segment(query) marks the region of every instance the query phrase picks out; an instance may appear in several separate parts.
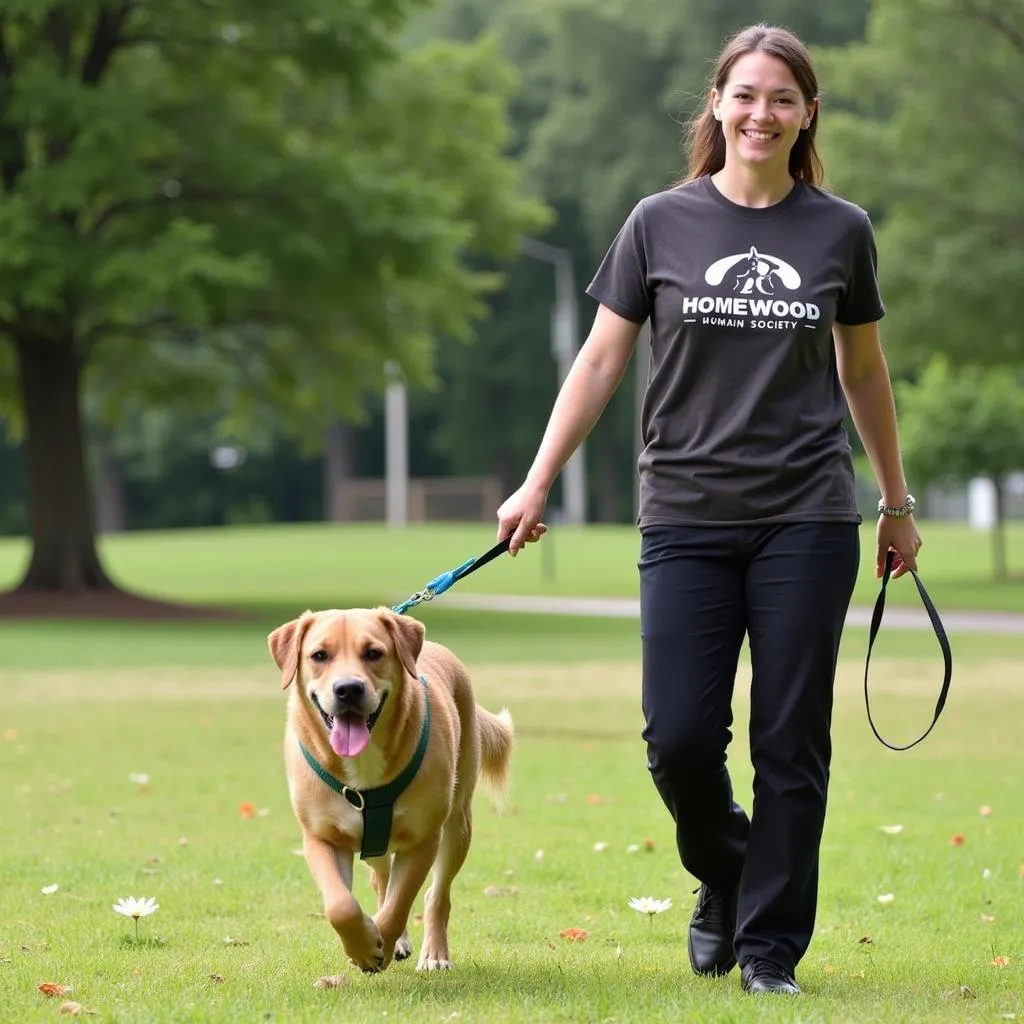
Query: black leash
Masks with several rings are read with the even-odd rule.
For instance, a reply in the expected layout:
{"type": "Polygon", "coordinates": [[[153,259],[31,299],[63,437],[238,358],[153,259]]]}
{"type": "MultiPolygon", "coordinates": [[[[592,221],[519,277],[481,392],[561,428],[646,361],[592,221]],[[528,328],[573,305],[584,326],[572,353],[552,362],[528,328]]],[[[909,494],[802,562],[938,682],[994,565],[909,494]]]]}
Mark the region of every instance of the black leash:
{"type": "Polygon", "coordinates": [[[892,745],[879,734],[872,718],[868,694],[868,671],[872,648],[880,628],[885,605],[886,589],[893,567],[895,553],[891,549],[887,554],[880,591],[875,603],[870,626],[864,678],[864,694],[868,720],[874,735],[886,747],[895,751],[908,750],[922,741],[934,728],[947,700],[952,674],[952,656],[947,634],[938,613],[917,572],[909,568],[941,649],[944,662],[944,674],[941,688],[931,724],[919,738],[904,746],[892,745]]]}
{"type": "Polygon", "coordinates": [[[500,555],[508,551],[511,537],[499,542],[481,556],[469,559],[456,568],[441,574],[426,585],[423,590],[415,593],[406,600],[393,608],[395,612],[401,614],[422,602],[431,600],[451,587],[454,583],[481,568],[500,555]]]}

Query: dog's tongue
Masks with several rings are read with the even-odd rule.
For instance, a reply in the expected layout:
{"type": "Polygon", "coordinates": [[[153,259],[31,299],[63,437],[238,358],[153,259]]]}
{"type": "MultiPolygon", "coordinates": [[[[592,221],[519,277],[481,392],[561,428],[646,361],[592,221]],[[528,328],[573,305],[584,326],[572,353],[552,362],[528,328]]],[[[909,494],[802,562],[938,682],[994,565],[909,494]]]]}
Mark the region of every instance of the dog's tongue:
{"type": "Polygon", "coordinates": [[[358,755],[365,749],[369,742],[370,736],[369,730],[364,720],[352,718],[339,717],[335,719],[330,733],[329,742],[335,753],[343,757],[349,757],[358,755]]]}

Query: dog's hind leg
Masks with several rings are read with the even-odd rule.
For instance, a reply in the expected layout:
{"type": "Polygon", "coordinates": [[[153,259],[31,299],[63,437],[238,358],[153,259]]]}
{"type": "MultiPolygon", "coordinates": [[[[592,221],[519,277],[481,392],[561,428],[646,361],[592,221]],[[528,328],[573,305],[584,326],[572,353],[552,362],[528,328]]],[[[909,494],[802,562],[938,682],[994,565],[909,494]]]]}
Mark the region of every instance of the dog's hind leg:
{"type": "MultiPolygon", "coordinates": [[[[380,858],[371,858],[366,860],[371,872],[370,878],[372,887],[376,896],[378,914],[385,903],[391,874],[392,856],[388,855],[380,858]]],[[[406,959],[412,954],[413,946],[407,927],[395,945],[394,959],[398,961],[406,959]]]]}
{"type": "Polygon", "coordinates": [[[455,807],[444,828],[437,857],[434,863],[432,883],[425,897],[424,916],[424,935],[417,970],[446,970],[451,968],[451,964],[447,932],[451,907],[451,884],[466,859],[472,838],[472,809],[470,799],[466,799],[462,807],[455,807]]]}

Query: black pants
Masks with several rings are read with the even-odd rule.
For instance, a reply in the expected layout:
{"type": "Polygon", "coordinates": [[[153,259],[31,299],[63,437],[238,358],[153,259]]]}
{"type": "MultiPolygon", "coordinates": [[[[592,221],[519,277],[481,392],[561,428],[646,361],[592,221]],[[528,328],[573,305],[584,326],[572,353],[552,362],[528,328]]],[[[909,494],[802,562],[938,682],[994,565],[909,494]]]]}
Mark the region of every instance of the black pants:
{"type": "Polygon", "coordinates": [[[803,523],[752,527],[652,527],[643,530],[640,563],[644,730],[651,776],[675,822],[679,854],[686,870],[709,887],[740,887],[735,947],[739,963],[757,955],[792,970],[807,950],[813,931],[817,900],[819,850],[824,821],[831,752],[830,729],[837,653],[859,563],[859,534],[854,523],[803,523]],[[754,776],[751,816],[735,802],[725,760],[732,726],[731,705],[738,660],[745,633],[749,639],[752,668],[749,737],[754,776]]]}

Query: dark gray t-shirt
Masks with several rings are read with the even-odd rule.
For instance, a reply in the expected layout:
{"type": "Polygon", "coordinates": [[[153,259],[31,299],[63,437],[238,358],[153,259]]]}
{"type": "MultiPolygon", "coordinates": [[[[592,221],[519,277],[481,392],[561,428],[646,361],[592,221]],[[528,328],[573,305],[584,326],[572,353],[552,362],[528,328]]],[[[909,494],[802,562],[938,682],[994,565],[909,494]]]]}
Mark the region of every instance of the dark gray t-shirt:
{"type": "Polygon", "coordinates": [[[651,320],[651,359],[642,411],[643,450],[640,459],[640,526],[663,524],[738,524],[804,521],[859,521],[849,441],[843,425],[847,405],[838,379],[832,325],[873,323],[885,314],[876,281],[876,249],[870,221],[862,208],[800,181],[778,205],[751,209],[731,202],[705,176],[639,201],[611,246],[586,292],[616,313],[639,324],[651,320]]]}

